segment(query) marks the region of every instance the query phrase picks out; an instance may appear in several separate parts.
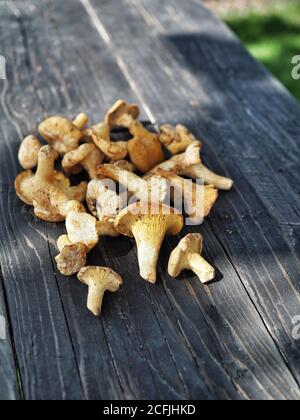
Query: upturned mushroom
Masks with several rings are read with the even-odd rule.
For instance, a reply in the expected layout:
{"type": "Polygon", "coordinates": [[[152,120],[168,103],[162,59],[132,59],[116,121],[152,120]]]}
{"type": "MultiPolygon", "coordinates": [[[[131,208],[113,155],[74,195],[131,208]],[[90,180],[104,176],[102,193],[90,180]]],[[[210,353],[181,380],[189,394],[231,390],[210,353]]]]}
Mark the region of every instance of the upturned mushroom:
{"type": "Polygon", "coordinates": [[[196,141],[199,143],[200,149],[202,145],[202,141],[196,139],[195,137],[185,126],[181,125],[172,126],[172,125],[167,124],[160,127],[160,134],[159,138],[161,143],[165,146],[172,155],[176,155],[177,154],[185,151],[189,145],[196,141]]]}
{"type": "Polygon", "coordinates": [[[137,175],[129,171],[125,170],[121,168],[116,165],[108,164],[104,164],[99,167],[97,171],[97,176],[100,178],[109,178],[119,183],[127,190],[131,193],[135,195],[139,200],[144,201],[156,201],[163,202],[167,198],[168,194],[168,186],[164,179],[160,176],[155,174],[148,180],[142,179],[137,175]]]}
{"type": "Polygon", "coordinates": [[[92,180],[88,185],[86,201],[89,209],[93,216],[98,218],[97,228],[98,232],[101,236],[107,236],[116,237],[120,235],[116,230],[114,226],[114,223],[116,216],[119,212],[126,204],[126,197],[118,195],[116,189],[109,189],[106,182],[102,180],[92,180]]]}
{"type": "Polygon", "coordinates": [[[105,116],[105,123],[110,129],[110,130],[116,126],[123,126],[127,128],[130,124],[132,120],[137,120],[139,116],[140,112],[139,107],[134,104],[130,104],[122,100],[118,100],[108,111],[105,116]]]}
{"type": "Polygon", "coordinates": [[[151,132],[146,129],[141,122],[138,121],[139,109],[136,105],[131,105],[119,99],[115,104],[108,112],[106,115],[105,120],[106,125],[111,129],[115,126],[122,126],[127,128],[133,137],[127,144],[129,156],[132,162],[141,173],[146,173],[158,164],[164,160],[164,156],[161,144],[159,140],[159,135],[151,132]]]}
{"type": "Polygon", "coordinates": [[[68,213],[66,220],[66,224],[67,236],[69,240],[72,244],[82,243],[86,248],[88,252],[94,248],[98,244],[99,240],[99,234],[97,228],[97,219],[88,213],[72,211],[68,213]]]}
{"type": "Polygon", "coordinates": [[[172,157],[172,158],[161,163],[151,170],[149,174],[155,173],[156,169],[162,169],[177,174],[181,172],[186,168],[188,168],[201,162],[200,156],[201,144],[197,141],[192,143],[186,148],[185,152],[172,157]]]}
{"type": "Polygon", "coordinates": [[[75,149],[79,147],[79,142],[83,139],[84,135],[83,130],[87,120],[87,116],[84,114],[79,114],[73,122],[64,117],[58,116],[53,116],[48,118],[39,125],[39,133],[53,148],[57,152],[62,156],[68,152],[75,149]]]}
{"type": "Polygon", "coordinates": [[[78,167],[80,167],[86,171],[91,179],[97,178],[96,174],[98,166],[102,164],[105,156],[94,144],[90,143],[84,143],[76,149],[69,152],[65,154],[62,160],[62,165],[64,169],[67,173],[73,173],[71,172],[79,173],[78,167]]]}
{"type": "Polygon", "coordinates": [[[184,225],[183,216],[174,209],[163,205],[159,205],[156,212],[153,212],[151,207],[140,202],[129,206],[120,212],[117,216],[115,222],[115,228],[123,235],[135,238],[137,246],[138,258],[141,277],[151,283],[155,283],[157,278],[157,265],[159,254],[165,235],[177,235],[182,229],[184,225]]]}
{"type": "Polygon", "coordinates": [[[204,186],[195,183],[190,180],[185,179],[170,172],[165,171],[159,168],[156,173],[160,176],[165,178],[170,182],[171,190],[175,191],[173,199],[177,205],[177,197],[181,201],[183,196],[184,202],[185,210],[190,219],[186,220],[189,224],[196,225],[202,224],[205,217],[209,215],[218,197],[218,192],[213,185],[204,186]]]}
{"type": "Polygon", "coordinates": [[[179,242],[179,244],[174,250],[171,254],[168,266],[168,271],[170,276],[174,277],[178,277],[183,270],[190,270],[194,272],[198,277],[200,281],[204,284],[214,279],[215,277],[215,269],[201,256],[203,247],[203,238],[201,234],[193,233],[195,234],[189,234],[179,242]]]}
{"type": "Polygon", "coordinates": [[[82,268],[78,274],[78,278],[80,281],[88,286],[88,292],[87,307],[95,316],[99,316],[101,314],[102,304],[105,292],[108,291],[112,293],[118,291],[123,282],[122,278],[115,272],[111,269],[103,267],[93,267],[91,266],[82,268]]]}
{"type": "Polygon", "coordinates": [[[183,168],[180,172],[180,174],[195,179],[203,180],[205,184],[214,185],[217,189],[224,190],[230,190],[234,184],[233,180],[216,174],[205,166],[202,162],[198,163],[198,164],[188,167],[183,168]]]}
{"type": "Polygon", "coordinates": [[[72,243],[69,239],[67,235],[63,235],[58,239],[57,244],[60,254],[55,257],[58,269],[63,275],[67,276],[71,276],[77,273],[84,267],[86,263],[87,249],[85,245],[80,242],[76,243],[72,243]]]}
{"type": "Polygon", "coordinates": [[[38,162],[38,153],[42,146],[41,142],[34,136],[33,135],[29,135],[22,141],[19,150],[18,154],[18,158],[19,162],[23,169],[27,170],[32,169],[36,167],[38,162]]]}
{"type": "Polygon", "coordinates": [[[110,128],[107,124],[103,123],[95,126],[90,130],[90,134],[93,142],[106,156],[115,161],[125,159],[128,154],[127,142],[123,141],[111,141],[110,134],[110,128]]]}
{"type": "Polygon", "coordinates": [[[40,150],[38,156],[38,164],[36,174],[29,170],[18,175],[15,181],[15,187],[18,197],[25,203],[34,207],[35,215],[45,221],[54,222],[59,222],[63,221],[71,210],[85,211],[81,203],[85,198],[87,183],[83,182],[79,185],[75,187],[71,187],[67,178],[62,174],[54,170],[56,152],[49,146],[43,146],[40,150]],[[75,196],[78,199],[74,200],[75,196]]]}

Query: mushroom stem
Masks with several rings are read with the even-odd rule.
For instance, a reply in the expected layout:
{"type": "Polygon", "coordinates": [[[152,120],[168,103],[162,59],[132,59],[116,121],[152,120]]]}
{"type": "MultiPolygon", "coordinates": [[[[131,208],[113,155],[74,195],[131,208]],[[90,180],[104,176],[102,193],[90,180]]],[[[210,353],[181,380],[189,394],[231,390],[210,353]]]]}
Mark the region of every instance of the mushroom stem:
{"type": "Polygon", "coordinates": [[[106,290],[103,286],[103,285],[91,283],[88,286],[88,290],[87,307],[95,316],[99,316],[101,314],[102,304],[104,296],[106,290]]]}
{"type": "Polygon", "coordinates": [[[207,168],[204,164],[201,163],[184,169],[180,174],[191,177],[195,179],[199,179],[203,180],[206,184],[210,185],[214,185],[217,189],[224,190],[230,190],[233,185],[233,180],[229,179],[229,178],[218,175],[211,170],[207,168]]]}
{"type": "Polygon", "coordinates": [[[88,116],[84,113],[79,113],[75,119],[74,118],[73,124],[78,128],[82,130],[87,124],[89,120],[88,116]]]}
{"type": "Polygon", "coordinates": [[[38,157],[38,164],[36,173],[36,177],[39,177],[43,179],[49,179],[53,176],[55,163],[55,159],[56,155],[53,149],[49,146],[45,146],[40,149],[38,157]]]}
{"type": "Polygon", "coordinates": [[[189,259],[189,267],[198,277],[203,284],[207,283],[215,278],[215,269],[200,255],[196,254],[192,254],[189,259]]]}
{"type": "Polygon", "coordinates": [[[168,228],[167,222],[156,223],[149,219],[149,224],[145,220],[137,222],[132,228],[132,232],[135,238],[137,244],[138,258],[140,270],[140,274],[142,278],[154,284],[156,282],[157,276],[156,272],[159,253],[162,244],[168,228]]]}

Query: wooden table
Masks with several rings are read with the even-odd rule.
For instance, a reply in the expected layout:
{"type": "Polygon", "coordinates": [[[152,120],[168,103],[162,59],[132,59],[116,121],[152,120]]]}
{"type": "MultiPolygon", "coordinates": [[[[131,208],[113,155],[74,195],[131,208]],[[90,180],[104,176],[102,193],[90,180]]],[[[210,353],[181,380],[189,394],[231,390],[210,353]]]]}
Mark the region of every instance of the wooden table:
{"type": "Polygon", "coordinates": [[[0,398],[11,399],[298,399],[300,395],[300,341],[293,339],[293,321],[300,312],[300,186],[300,107],[285,89],[248,54],[231,32],[196,0],[81,0],[63,1],[0,1],[0,53],[6,58],[8,79],[1,82],[0,133],[0,183],[1,191],[0,256],[1,260],[0,315],[6,319],[7,340],[0,340],[0,398]],[[130,240],[106,238],[90,256],[89,263],[110,266],[123,276],[125,282],[119,294],[106,294],[102,318],[94,318],[86,309],[86,287],[74,278],[65,278],[57,272],[54,259],[57,254],[55,241],[64,230],[64,225],[48,224],[36,219],[31,209],[16,198],[13,185],[14,178],[20,170],[16,159],[19,142],[27,134],[36,132],[37,123],[48,115],[59,113],[71,117],[80,111],[88,112],[94,122],[100,121],[105,110],[118,98],[139,103],[143,110],[143,118],[155,124],[182,122],[205,141],[203,160],[215,170],[233,177],[236,185],[230,193],[222,193],[213,213],[203,226],[191,230],[202,232],[205,238],[205,257],[218,268],[218,280],[204,288],[190,272],[177,281],[165,274],[168,257],[179,238],[166,239],[161,253],[158,284],[153,286],[141,280],[138,273],[135,245],[130,240]]]}

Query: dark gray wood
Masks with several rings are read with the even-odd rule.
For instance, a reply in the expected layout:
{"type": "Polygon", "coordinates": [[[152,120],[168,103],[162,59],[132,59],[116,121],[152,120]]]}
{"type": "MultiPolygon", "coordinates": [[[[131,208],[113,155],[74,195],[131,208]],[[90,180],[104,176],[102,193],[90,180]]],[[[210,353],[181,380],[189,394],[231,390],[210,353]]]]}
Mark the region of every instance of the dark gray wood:
{"type": "Polygon", "coordinates": [[[3,286],[3,280],[2,275],[0,270],[0,400],[15,400],[20,398],[17,380],[17,368],[14,357],[13,350],[10,333],[10,327],[9,318],[7,313],[7,309],[5,303],[4,291],[3,286]]]}
{"type": "Polygon", "coordinates": [[[0,2],[1,34],[1,52],[7,57],[9,80],[1,83],[0,133],[0,209],[3,222],[0,226],[0,257],[15,349],[25,399],[94,399],[169,399],[296,399],[300,397],[297,361],[299,346],[291,338],[291,315],[300,311],[297,269],[299,262],[299,235],[290,243],[288,234],[297,234],[298,197],[293,188],[291,166],[282,174],[274,159],[274,144],[279,149],[281,165],[295,162],[300,150],[293,137],[298,135],[299,121],[287,117],[300,110],[283,89],[245,53],[235,39],[196,2],[162,1],[52,1],[0,2]],[[217,282],[203,288],[189,272],[177,281],[166,276],[167,257],[180,238],[168,238],[163,247],[159,267],[160,280],[154,287],[139,279],[134,245],[131,240],[105,238],[89,257],[89,263],[110,266],[124,276],[125,284],[119,293],[105,296],[103,317],[96,319],[86,311],[86,288],[74,278],[66,279],[55,270],[56,238],[65,231],[63,224],[45,224],[32,216],[32,211],[15,197],[12,182],[19,169],[16,160],[18,143],[22,136],[31,132],[45,115],[55,113],[73,116],[80,111],[86,111],[96,123],[107,107],[118,97],[137,102],[143,107],[144,115],[153,122],[184,122],[205,138],[206,160],[222,172],[227,172],[237,180],[234,191],[221,196],[219,204],[212,216],[200,230],[205,236],[205,256],[216,265],[219,271],[217,282]],[[206,30],[206,41],[187,37],[206,30]],[[259,114],[255,108],[254,91],[258,92],[259,114]],[[270,137],[269,144],[260,144],[266,132],[270,137]],[[272,106],[267,98],[270,92],[275,96],[272,106]],[[288,148],[284,148],[278,138],[285,138],[288,148]],[[222,38],[227,46],[226,55],[222,49],[222,38]],[[274,115],[267,115],[267,106],[273,109],[274,115]],[[257,82],[268,79],[265,87],[257,82]]]}

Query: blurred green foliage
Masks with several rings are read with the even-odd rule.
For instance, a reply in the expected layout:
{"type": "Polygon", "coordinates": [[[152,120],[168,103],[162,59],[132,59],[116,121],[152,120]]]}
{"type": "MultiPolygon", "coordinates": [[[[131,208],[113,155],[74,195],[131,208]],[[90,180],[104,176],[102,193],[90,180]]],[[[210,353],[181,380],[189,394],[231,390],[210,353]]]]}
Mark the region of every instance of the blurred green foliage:
{"type": "Polygon", "coordinates": [[[292,67],[291,61],[293,56],[300,55],[300,1],[259,13],[253,12],[239,16],[227,16],[223,19],[239,37],[253,55],[267,67],[290,91],[296,97],[300,100],[300,80],[294,80],[291,75],[292,67]]]}

